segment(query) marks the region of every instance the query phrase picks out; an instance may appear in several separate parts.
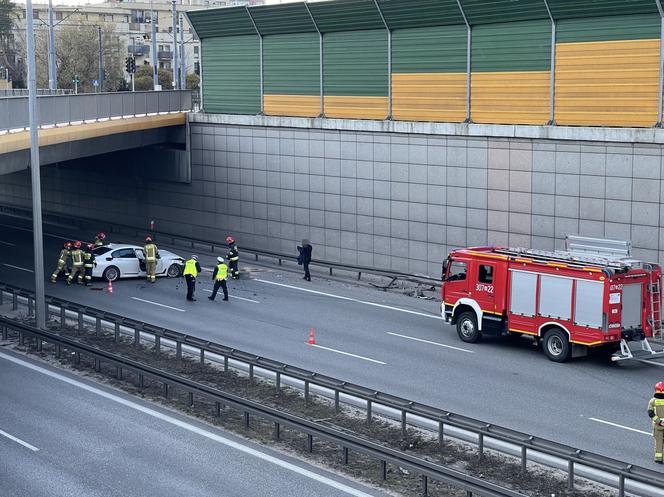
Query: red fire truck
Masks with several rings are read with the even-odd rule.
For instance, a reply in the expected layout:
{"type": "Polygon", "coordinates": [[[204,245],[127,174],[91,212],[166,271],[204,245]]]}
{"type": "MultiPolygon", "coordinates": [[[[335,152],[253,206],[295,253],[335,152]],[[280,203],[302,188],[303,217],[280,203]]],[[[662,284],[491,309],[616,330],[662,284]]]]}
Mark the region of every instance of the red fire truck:
{"type": "Polygon", "coordinates": [[[614,352],[612,359],[617,360],[660,356],[664,354],[654,352],[646,337],[662,337],[661,308],[661,270],[658,264],[643,262],[597,249],[599,242],[628,243],[576,237],[571,244],[573,248],[593,248],[593,254],[585,250],[546,251],[515,248],[479,247],[452,251],[443,265],[443,275],[441,312],[446,322],[456,325],[459,337],[466,342],[475,343],[484,335],[529,335],[541,346],[550,360],[558,362],[585,355],[590,347],[604,347],[614,352]],[[627,342],[638,342],[639,346],[632,350],[627,342]]]}

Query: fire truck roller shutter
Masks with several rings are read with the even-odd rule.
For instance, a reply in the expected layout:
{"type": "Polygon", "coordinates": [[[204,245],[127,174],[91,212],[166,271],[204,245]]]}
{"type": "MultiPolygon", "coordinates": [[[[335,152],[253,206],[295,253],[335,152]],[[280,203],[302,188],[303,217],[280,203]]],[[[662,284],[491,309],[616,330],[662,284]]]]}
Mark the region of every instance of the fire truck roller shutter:
{"type": "Polygon", "coordinates": [[[622,306],[621,323],[622,329],[633,329],[641,327],[642,293],[642,283],[637,283],[635,284],[624,284],[622,292],[622,306]]]}
{"type": "Polygon", "coordinates": [[[530,317],[535,316],[536,310],[536,299],[537,273],[511,270],[510,313],[530,317]]]}

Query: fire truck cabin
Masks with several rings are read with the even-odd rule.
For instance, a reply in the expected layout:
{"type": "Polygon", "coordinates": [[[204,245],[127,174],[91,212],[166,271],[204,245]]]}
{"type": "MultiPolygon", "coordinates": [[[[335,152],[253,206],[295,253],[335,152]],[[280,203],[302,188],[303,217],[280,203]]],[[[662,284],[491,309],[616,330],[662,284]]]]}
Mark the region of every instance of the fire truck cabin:
{"type": "Polygon", "coordinates": [[[479,247],[456,250],[450,253],[443,266],[442,314],[446,322],[456,325],[459,337],[466,342],[476,342],[484,335],[529,335],[541,346],[549,359],[558,362],[585,355],[590,347],[605,347],[614,353],[629,341],[644,341],[648,337],[661,333],[660,267],[656,264],[645,263],[631,259],[614,259],[572,253],[493,247],[479,247]]]}

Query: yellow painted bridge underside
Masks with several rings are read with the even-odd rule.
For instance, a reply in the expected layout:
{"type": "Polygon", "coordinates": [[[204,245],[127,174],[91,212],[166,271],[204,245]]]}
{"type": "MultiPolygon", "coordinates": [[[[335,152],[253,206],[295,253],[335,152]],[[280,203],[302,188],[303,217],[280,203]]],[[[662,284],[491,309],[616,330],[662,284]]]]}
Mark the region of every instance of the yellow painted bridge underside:
{"type": "Polygon", "coordinates": [[[331,118],[371,119],[384,119],[387,117],[388,105],[388,97],[364,96],[324,96],[324,108],[325,116],[331,118]]]}
{"type": "MultiPolygon", "coordinates": [[[[116,134],[185,124],[186,118],[186,113],[176,113],[170,114],[117,119],[97,122],[67,125],[60,127],[39,129],[39,146],[46,146],[95,138],[116,134]]],[[[30,131],[11,132],[0,135],[0,155],[30,148],[30,131]]]]}
{"type": "Polygon", "coordinates": [[[466,73],[392,73],[392,110],[393,118],[399,120],[462,122],[466,116],[466,73]]]}
{"type": "Polygon", "coordinates": [[[548,122],[550,114],[550,71],[520,71],[518,72],[473,72],[471,78],[471,118],[473,122],[480,123],[503,124],[533,124],[542,125],[548,122]]]}
{"type": "Polygon", "coordinates": [[[556,74],[555,119],[558,124],[573,125],[651,127],[657,122],[659,62],[660,41],[656,39],[574,43],[560,43],[556,45],[556,74]]]}
{"type": "Polygon", "coordinates": [[[307,95],[264,94],[264,110],[266,114],[277,116],[316,117],[320,114],[320,96],[316,95],[313,96],[307,95]]]}

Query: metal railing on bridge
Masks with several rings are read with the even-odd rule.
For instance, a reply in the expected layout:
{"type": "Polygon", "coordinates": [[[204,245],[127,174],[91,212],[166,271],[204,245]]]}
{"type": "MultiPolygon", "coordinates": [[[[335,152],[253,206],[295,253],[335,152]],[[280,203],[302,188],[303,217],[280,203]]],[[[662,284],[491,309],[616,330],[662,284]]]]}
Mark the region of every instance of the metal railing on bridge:
{"type": "MultiPolygon", "coordinates": [[[[191,90],[173,90],[169,91],[114,92],[110,93],[68,95],[43,95],[38,97],[40,127],[66,125],[84,122],[92,122],[131,117],[188,111],[192,109],[191,90]]],[[[29,128],[28,96],[0,98],[0,133],[4,131],[23,130],[29,128]]]]}

